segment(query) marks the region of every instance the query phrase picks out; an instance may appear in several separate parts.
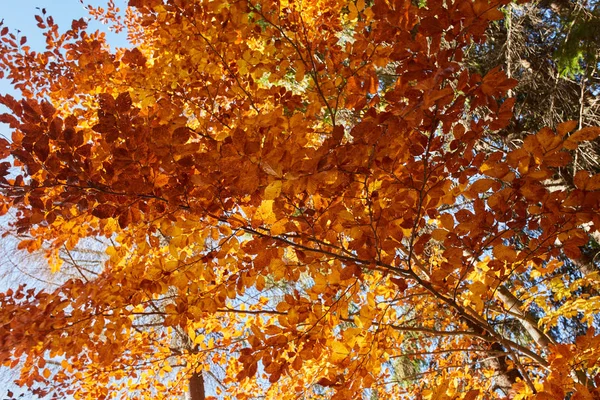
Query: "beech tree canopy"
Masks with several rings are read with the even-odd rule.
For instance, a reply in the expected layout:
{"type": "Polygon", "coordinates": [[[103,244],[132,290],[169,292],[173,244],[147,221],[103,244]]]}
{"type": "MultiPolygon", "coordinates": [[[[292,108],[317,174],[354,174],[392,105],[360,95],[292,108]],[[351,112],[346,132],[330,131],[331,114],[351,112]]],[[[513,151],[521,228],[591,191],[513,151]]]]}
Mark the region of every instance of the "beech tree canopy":
{"type": "MultiPolygon", "coordinates": [[[[61,286],[42,288],[23,284],[0,293],[0,365],[18,371],[16,384],[43,398],[108,399],[222,399],[498,399],[600,399],[599,275],[600,179],[593,156],[600,130],[584,111],[542,115],[531,111],[532,99],[522,95],[538,78],[513,56],[494,57],[499,48],[485,39],[514,27],[524,8],[507,0],[163,0],[131,0],[122,11],[112,2],[89,13],[116,31],[126,31],[131,46],[112,50],[103,33],[90,30],[83,18],[61,28],[43,10],[35,17],[46,38],[46,50],[32,49],[19,31],[0,25],[0,73],[20,94],[0,96],[0,120],[10,128],[11,137],[0,138],[0,213],[12,222],[8,231],[19,237],[19,250],[43,254],[61,286]]],[[[592,35],[575,42],[590,58],[554,53],[555,60],[576,59],[575,64],[550,63],[557,85],[566,77],[583,90],[582,101],[591,97],[598,58],[592,35]]],[[[594,21],[596,9],[568,20],[594,21]]]]}

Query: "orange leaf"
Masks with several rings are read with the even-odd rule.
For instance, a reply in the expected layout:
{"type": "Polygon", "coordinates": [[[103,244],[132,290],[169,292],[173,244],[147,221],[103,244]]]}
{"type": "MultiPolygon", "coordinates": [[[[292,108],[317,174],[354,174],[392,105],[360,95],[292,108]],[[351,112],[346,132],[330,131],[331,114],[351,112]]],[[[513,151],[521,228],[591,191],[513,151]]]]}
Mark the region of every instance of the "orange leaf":
{"type": "Polygon", "coordinates": [[[587,127],[577,131],[567,138],[567,139],[564,143],[564,147],[567,149],[572,150],[576,149],[579,143],[583,141],[590,141],[596,139],[600,134],[600,127],[587,127]]]}
{"type": "Polygon", "coordinates": [[[499,244],[493,247],[493,254],[497,259],[511,263],[517,260],[517,253],[512,247],[506,246],[502,244],[499,244]]]}

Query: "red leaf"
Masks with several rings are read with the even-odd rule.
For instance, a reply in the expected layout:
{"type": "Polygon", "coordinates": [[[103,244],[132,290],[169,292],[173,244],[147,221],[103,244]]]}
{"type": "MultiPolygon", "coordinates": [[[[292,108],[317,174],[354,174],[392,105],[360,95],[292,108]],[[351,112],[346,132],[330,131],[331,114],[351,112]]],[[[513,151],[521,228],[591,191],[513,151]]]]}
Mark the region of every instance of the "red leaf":
{"type": "Polygon", "coordinates": [[[34,153],[42,162],[46,160],[48,157],[50,151],[49,144],[49,140],[48,136],[44,135],[43,135],[35,144],[33,148],[34,153]]]}
{"type": "Polygon", "coordinates": [[[405,279],[401,278],[391,277],[390,280],[392,282],[397,286],[400,292],[404,292],[408,287],[408,285],[405,279]]]}
{"type": "Polygon", "coordinates": [[[96,207],[95,207],[93,211],[92,210],[92,215],[96,216],[97,218],[104,219],[113,217],[116,211],[116,207],[112,205],[108,204],[102,204],[96,207]]]}
{"type": "Polygon", "coordinates": [[[115,101],[115,105],[116,109],[119,113],[123,113],[128,112],[132,105],[132,100],[130,95],[129,92],[125,92],[120,94],[119,95],[115,101]]]}
{"type": "Polygon", "coordinates": [[[2,138],[0,138],[0,158],[6,158],[10,153],[10,144],[6,139],[2,138]]]}

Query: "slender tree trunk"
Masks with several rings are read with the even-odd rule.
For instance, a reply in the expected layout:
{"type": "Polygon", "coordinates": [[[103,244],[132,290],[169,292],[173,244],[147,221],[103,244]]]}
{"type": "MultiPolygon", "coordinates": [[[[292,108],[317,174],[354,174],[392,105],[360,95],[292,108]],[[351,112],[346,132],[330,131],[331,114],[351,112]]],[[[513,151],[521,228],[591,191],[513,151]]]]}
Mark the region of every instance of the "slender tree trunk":
{"type": "Polygon", "coordinates": [[[204,378],[202,373],[195,372],[191,377],[189,383],[189,392],[191,400],[205,400],[206,396],[205,391],[205,385],[204,378]]]}
{"type": "Polygon", "coordinates": [[[555,342],[538,327],[537,319],[531,314],[523,310],[522,302],[515,296],[505,286],[500,286],[496,293],[497,296],[502,302],[508,311],[512,312],[518,319],[523,327],[536,343],[543,348],[547,348],[551,344],[555,342]]]}
{"type": "MultiPolygon", "coordinates": [[[[507,32],[506,45],[506,73],[508,78],[512,78],[512,24],[512,6],[510,3],[505,6],[505,24],[507,32]]],[[[509,98],[513,96],[513,90],[509,88],[507,95],[509,98]]]]}
{"type": "MultiPolygon", "coordinates": [[[[546,349],[550,344],[554,344],[555,342],[552,338],[543,332],[538,326],[538,319],[531,314],[523,310],[523,303],[504,286],[500,286],[497,292],[497,296],[504,304],[507,309],[514,314],[516,314],[518,319],[523,327],[529,334],[537,344],[546,349]]],[[[594,384],[587,376],[584,370],[574,370],[572,374],[573,379],[589,388],[594,388],[594,384]]],[[[589,264],[583,263],[589,268],[589,264]]],[[[594,268],[592,263],[590,268],[594,268]]]]}

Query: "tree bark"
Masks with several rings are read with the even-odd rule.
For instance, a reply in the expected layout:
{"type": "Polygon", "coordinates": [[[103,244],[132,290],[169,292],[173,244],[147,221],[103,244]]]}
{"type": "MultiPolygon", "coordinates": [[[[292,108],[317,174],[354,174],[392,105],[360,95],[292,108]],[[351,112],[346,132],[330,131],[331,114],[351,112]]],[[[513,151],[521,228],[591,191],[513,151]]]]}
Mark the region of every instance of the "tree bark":
{"type": "Polygon", "coordinates": [[[507,310],[516,315],[523,327],[536,343],[543,348],[546,348],[554,342],[549,336],[539,329],[536,318],[529,313],[523,310],[522,302],[515,296],[504,286],[500,286],[496,293],[497,297],[502,301],[507,310]]]}
{"type": "MultiPolygon", "coordinates": [[[[509,368],[507,357],[503,355],[487,360],[484,364],[488,367],[493,369],[496,373],[494,376],[494,389],[500,389],[506,396],[510,395],[512,386],[518,379],[523,380],[523,377],[517,368],[509,368]]],[[[498,343],[494,343],[491,348],[496,352],[504,352],[505,350],[503,346],[498,343]]]]}
{"type": "Polygon", "coordinates": [[[206,396],[205,391],[205,385],[204,378],[202,373],[195,372],[191,377],[189,383],[189,392],[191,400],[205,400],[206,396]]]}

